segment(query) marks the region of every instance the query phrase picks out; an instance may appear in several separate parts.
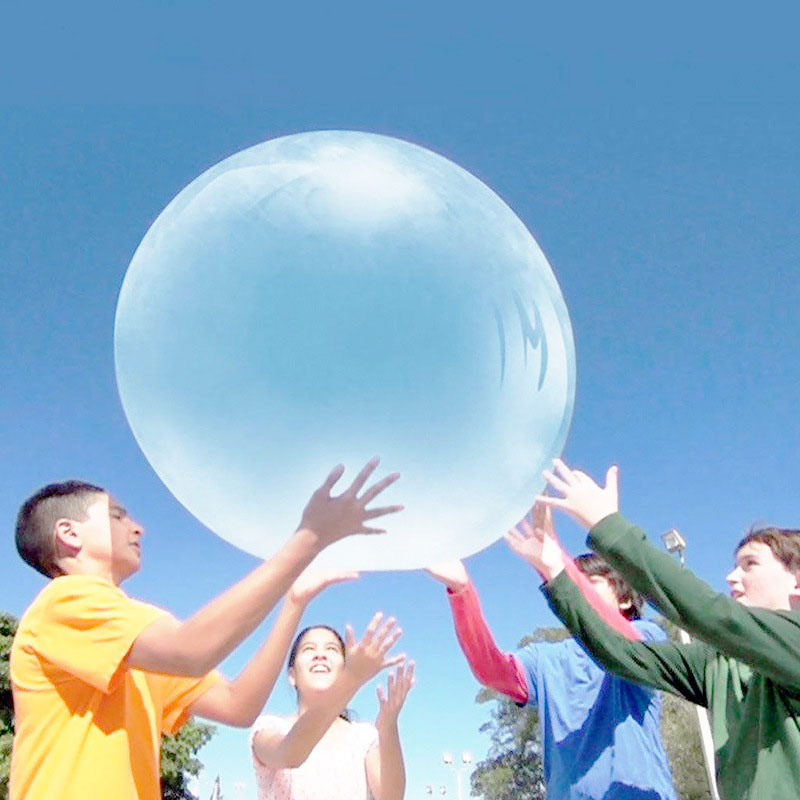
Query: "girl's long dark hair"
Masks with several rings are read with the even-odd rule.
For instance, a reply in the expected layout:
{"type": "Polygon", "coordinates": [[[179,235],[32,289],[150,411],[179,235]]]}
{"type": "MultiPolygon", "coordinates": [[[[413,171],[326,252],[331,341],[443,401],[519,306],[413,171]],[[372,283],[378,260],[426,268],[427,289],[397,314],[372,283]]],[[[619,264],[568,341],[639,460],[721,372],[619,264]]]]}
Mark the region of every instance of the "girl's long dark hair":
{"type": "MultiPolygon", "coordinates": [[[[341,635],[333,628],[327,625],[320,624],[309,626],[301,630],[297,635],[290,649],[287,664],[287,671],[293,667],[295,662],[298,649],[301,642],[306,633],[312,630],[323,629],[332,633],[336,638],[339,643],[343,657],[346,659],[346,648],[345,643],[341,635]]],[[[348,722],[352,722],[352,712],[347,708],[338,716],[348,722]]]]}

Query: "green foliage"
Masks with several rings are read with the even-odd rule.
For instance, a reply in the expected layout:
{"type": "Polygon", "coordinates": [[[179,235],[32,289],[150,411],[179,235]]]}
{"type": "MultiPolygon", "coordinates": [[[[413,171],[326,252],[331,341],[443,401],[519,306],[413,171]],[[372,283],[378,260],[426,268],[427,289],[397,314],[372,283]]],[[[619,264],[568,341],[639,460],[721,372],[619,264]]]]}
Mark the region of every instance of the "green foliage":
{"type": "MultiPolygon", "coordinates": [[[[543,800],[545,796],[544,778],[541,755],[541,744],[538,711],[530,707],[520,708],[511,700],[496,692],[483,688],[475,698],[478,703],[494,702],[490,712],[490,720],[482,725],[480,731],[490,733],[491,744],[486,758],[477,764],[471,779],[471,792],[473,796],[480,796],[487,800],[543,800]]],[[[532,634],[524,637],[519,644],[520,648],[532,642],[556,642],[568,637],[568,632],[562,628],[539,628],[532,634]]]]}
{"type": "Polygon", "coordinates": [[[0,800],[5,800],[8,793],[8,781],[10,765],[11,749],[13,738],[13,706],[9,670],[10,649],[17,626],[17,621],[14,616],[5,612],[0,612],[0,800]]]}
{"type": "MultiPolygon", "coordinates": [[[[162,742],[161,764],[163,795],[164,800],[196,800],[186,787],[189,779],[198,774],[203,764],[195,757],[200,748],[210,740],[216,730],[212,725],[189,721],[176,736],[164,736],[162,742]]],[[[6,612],[0,612],[0,800],[6,800],[8,791],[8,780],[13,732],[13,706],[9,670],[10,651],[17,624],[16,618],[6,612]]]]}
{"type": "Polygon", "coordinates": [[[211,739],[216,730],[214,726],[192,720],[183,726],[176,736],[162,736],[161,757],[162,800],[197,800],[188,788],[188,782],[192,776],[197,776],[202,768],[202,764],[196,757],[197,751],[211,739]]]}
{"type": "Polygon", "coordinates": [[[669,694],[662,693],[662,718],[661,729],[662,739],[669,758],[675,788],[681,800],[710,800],[711,796],[707,780],[695,707],[687,701],[669,694]]]}
{"type": "MultiPolygon", "coordinates": [[[[687,701],[666,693],[662,693],[662,712],[661,735],[672,768],[673,782],[681,800],[710,800],[711,794],[708,783],[698,724],[697,711],[695,706],[687,701]]],[[[679,641],[678,627],[665,618],[661,617],[656,620],[672,641],[679,641]]]]}

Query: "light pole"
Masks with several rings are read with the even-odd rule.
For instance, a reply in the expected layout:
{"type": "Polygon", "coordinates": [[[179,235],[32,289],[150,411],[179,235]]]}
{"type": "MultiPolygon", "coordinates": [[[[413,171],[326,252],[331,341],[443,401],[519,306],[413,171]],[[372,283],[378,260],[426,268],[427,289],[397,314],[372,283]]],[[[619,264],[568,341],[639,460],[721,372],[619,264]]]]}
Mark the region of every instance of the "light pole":
{"type": "Polygon", "coordinates": [[[458,800],[463,800],[462,775],[472,761],[472,757],[471,753],[467,751],[463,751],[461,755],[462,766],[455,766],[453,753],[445,752],[442,755],[443,762],[448,766],[452,768],[456,774],[457,782],[457,790],[458,800]]]}
{"type": "MultiPolygon", "coordinates": [[[[434,794],[434,787],[431,785],[426,785],[425,790],[426,794],[430,797],[434,794]]],[[[447,787],[444,785],[440,785],[439,789],[439,793],[443,796],[445,796],[447,792],[447,787]]]]}
{"type": "MultiPolygon", "coordinates": [[[[707,777],[711,794],[712,800],[720,800],[715,777],[715,754],[711,730],[708,715],[705,709],[699,706],[694,706],[697,714],[702,749],[704,756],[707,777]]],[[[681,532],[674,528],[665,532],[660,536],[667,551],[671,554],[676,554],[682,567],[686,567],[686,555],[687,543],[681,532]]],[[[687,644],[692,640],[689,633],[680,627],[677,632],[682,643],[687,644]]]]}

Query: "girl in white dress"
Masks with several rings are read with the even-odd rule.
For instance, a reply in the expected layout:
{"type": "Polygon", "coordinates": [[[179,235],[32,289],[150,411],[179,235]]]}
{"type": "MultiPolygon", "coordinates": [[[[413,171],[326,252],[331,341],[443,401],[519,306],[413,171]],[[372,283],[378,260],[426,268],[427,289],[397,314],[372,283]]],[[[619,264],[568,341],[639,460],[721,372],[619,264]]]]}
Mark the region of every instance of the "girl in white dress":
{"type": "MultiPolygon", "coordinates": [[[[405,770],[398,730],[398,715],[414,682],[414,663],[405,663],[405,655],[387,656],[388,652],[402,634],[394,619],[378,613],[371,620],[360,642],[356,642],[352,628],[347,625],[345,642],[335,630],[324,625],[307,628],[298,635],[290,649],[288,663],[289,683],[297,690],[298,712],[288,717],[263,715],[256,721],[251,734],[251,745],[260,800],[394,800],[402,800],[405,789],[405,770]],[[350,720],[345,708],[360,687],[385,668],[400,665],[388,679],[388,688],[378,687],[379,711],[374,725],[350,720]]],[[[327,585],[356,577],[352,575],[325,576],[307,570],[292,586],[270,637],[275,645],[267,650],[285,654],[306,604],[327,585]]]]}

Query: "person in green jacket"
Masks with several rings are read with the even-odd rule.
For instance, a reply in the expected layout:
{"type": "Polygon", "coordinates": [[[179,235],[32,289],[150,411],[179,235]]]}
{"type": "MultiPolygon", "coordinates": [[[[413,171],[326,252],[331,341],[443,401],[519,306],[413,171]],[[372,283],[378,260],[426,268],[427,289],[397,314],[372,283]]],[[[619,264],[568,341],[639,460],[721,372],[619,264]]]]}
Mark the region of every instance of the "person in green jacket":
{"type": "Polygon", "coordinates": [[[589,531],[588,544],[668,618],[698,638],[688,644],[631,641],[608,628],[564,573],[564,555],[550,526],[512,530],[507,537],[514,548],[523,551],[545,581],[543,590],[551,607],[600,664],[622,677],[670,692],[709,709],[716,754],[718,787],[724,800],[798,800],[800,794],[800,530],[765,529],[752,531],[736,546],[734,570],[727,576],[731,596],[718,593],[648,541],[645,534],[618,513],[618,469],[612,466],[602,487],[585,474],[556,460],[554,471],[544,473],[549,484],[560,496],[541,496],[536,501],[565,511],[589,531]]]}

